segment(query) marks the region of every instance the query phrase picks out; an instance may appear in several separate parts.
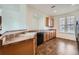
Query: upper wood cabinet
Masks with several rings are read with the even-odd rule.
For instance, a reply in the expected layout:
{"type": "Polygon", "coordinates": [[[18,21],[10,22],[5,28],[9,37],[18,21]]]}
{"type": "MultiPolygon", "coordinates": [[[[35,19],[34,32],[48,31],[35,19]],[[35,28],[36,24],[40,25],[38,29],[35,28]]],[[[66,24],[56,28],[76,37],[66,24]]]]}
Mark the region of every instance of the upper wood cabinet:
{"type": "Polygon", "coordinates": [[[54,17],[50,16],[46,17],[46,21],[45,19],[46,25],[48,27],[53,27],[54,25],[54,17]]]}

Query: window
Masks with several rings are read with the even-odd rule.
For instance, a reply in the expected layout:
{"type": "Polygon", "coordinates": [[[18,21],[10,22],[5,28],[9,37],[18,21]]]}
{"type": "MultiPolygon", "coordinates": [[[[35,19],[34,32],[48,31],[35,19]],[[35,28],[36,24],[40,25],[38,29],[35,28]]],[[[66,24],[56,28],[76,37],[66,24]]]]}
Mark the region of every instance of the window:
{"type": "Polygon", "coordinates": [[[74,25],[75,21],[74,23],[74,16],[69,16],[65,18],[60,18],[60,32],[69,33],[74,33],[75,31],[74,27],[75,29],[74,25]]]}
{"type": "Polygon", "coordinates": [[[74,22],[75,24],[74,20],[74,16],[69,16],[71,17],[67,17],[67,33],[74,33],[74,22]]]}
{"type": "Polygon", "coordinates": [[[60,32],[65,32],[65,18],[60,18],[60,32]]]}

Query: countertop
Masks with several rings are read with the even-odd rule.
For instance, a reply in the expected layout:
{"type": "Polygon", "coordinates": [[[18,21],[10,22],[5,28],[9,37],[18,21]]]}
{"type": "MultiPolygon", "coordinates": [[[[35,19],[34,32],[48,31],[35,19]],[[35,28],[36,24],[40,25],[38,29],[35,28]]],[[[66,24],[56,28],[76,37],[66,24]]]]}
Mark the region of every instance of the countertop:
{"type": "Polygon", "coordinates": [[[20,31],[12,32],[8,32],[1,36],[0,37],[0,41],[2,39],[3,43],[2,41],[2,45],[5,45],[17,42],[25,40],[31,39],[35,37],[36,33],[41,32],[46,32],[51,31],[56,29],[47,29],[49,30],[45,29],[47,30],[33,30],[35,31],[31,30],[25,30],[26,33],[22,34],[21,33],[18,37],[14,38],[10,39],[12,40],[4,40],[6,39],[3,40],[2,38],[6,35],[8,35],[18,33],[23,32],[25,31],[20,31]]]}
{"type": "Polygon", "coordinates": [[[3,41],[2,45],[5,45],[13,43],[22,41],[31,39],[35,38],[36,32],[30,32],[32,33],[21,34],[17,37],[10,39],[12,40],[7,40],[3,41]]]}

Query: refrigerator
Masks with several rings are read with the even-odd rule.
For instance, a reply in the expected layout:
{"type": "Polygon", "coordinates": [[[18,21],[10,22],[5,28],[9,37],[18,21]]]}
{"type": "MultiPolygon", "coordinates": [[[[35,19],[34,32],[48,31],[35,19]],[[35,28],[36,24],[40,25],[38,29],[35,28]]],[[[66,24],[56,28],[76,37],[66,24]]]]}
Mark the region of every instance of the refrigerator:
{"type": "Polygon", "coordinates": [[[76,25],[75,28],[75,35],[78,48],[79,51],[79,18],[77,18],[75,24],[76,25]]]}

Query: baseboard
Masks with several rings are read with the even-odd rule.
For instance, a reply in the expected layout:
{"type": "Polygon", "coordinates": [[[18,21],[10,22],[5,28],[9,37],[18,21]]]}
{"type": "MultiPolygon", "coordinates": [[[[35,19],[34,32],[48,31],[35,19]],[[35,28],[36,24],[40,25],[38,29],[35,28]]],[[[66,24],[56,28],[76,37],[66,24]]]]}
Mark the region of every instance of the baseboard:
{"type": "Polygon", "coordinates": [[[73,41],[77,41],[75,40],[67,39],[65,38],[57,37],[55,38],[62,39],[73,41]]]}

